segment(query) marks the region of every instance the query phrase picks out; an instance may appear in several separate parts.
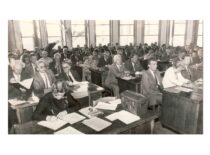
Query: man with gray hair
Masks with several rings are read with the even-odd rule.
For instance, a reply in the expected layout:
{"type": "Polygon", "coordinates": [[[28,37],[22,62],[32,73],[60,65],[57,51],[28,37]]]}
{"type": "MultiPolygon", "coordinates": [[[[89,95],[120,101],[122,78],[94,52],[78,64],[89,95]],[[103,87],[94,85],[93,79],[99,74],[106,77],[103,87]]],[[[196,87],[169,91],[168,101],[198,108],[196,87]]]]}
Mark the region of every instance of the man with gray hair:
{"type": "Polygon", "coordinates": [[[12,66],[12,72],[9,72],[8,78],[9,84],[9,93],[8,95],[9,99],[16,98],[22,96],[26,91],[27,90],[23,88],[16,85],[16,83],[20,82],[26,79],[27,79],[27,75],[22,71],[23,69],[23,65],[21,61],[17,60],[16,60],[12,66]]]}
{"type": "Polygon", "coordinates": [[[37,97],[41,97],[45,94],[51,91],[52,84],[54,83],[55,79],[55,77],[52,71],[48,69],[47,70],[47,65],[45,61],[39,60],[38,62],[37,60],[36,67],[37,71],[34,75],[34,79],[33,84],[34,92],[37,97]]]}
{"type": "Polygon", "coordinates": [[[113,63],[109,68],[108,74],[105,81],[105,86],[113,90],[114,94],[114,97],[115,95],[118,99],[120,97],[119,93],[119,89],[118,82],[116,78],[117,77],[121,77],[121,78],[125,76],[125,70],[126,70],[122,62],[122,58],[121,55],[118,54],[113,57],[113,63]]]}

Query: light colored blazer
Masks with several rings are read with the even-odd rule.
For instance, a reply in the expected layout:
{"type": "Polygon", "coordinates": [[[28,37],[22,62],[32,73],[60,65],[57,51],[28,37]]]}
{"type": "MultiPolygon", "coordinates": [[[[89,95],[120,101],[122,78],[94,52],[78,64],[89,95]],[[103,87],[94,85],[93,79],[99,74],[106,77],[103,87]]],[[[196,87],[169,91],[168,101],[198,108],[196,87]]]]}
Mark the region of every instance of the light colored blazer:
{"type": "MultiPolygon", "coordinates": [[[[36,96],[40,97],[44,95],[45,84],[39,72],[36,72],[34,75],[33,86],[34,92],[36,96]]],[[[55,82],[55,77],[52,71],[50,70],[46,70],[46,73],[48,77],[49,81],[51,85],[55,82]]]]}
{"type": "Polygon", "coordinates": [[[113,84],[116,85],[118,85],[118,81],[117,81],[116,77],[123,77],[125,73],[124,73],[126,69],[125,68],[123,64],[121,70],[122,71],[120,71],[115,63],[113,63],[109,68],[109,70],[107,76],[105,80],[105,85],[109,86],[113,84]]]}

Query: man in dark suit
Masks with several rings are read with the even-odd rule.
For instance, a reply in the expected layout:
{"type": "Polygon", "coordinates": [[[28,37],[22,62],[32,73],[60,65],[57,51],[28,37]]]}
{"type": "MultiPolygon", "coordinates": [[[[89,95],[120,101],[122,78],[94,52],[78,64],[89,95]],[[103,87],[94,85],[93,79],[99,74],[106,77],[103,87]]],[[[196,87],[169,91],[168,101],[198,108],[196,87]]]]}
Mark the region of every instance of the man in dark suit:
{"type": "Polygon", "coordinates": [[[45,61],[39,60],[38,62],[37,60],[36,67],[37,71],[34,75],[34,79],[33,84],[34,93],[37,97],[41,98],[39,97],[45,96],[43,95],[51,91],[52,85],[54,83],[55,79],[55,77],[52,71],[48,69],[47,68],[47,63],[46,65],[45,61]]]}
{"type": "Polygon", "coordinates": [[[129,57],[131,58],[125,62],[125,67],[129,72],[130,70],[130,74],[135,74],[135,72],[140,71],[144,70],[143,69],[143,67],[142,67],[138,58],[138,55],[137,54],[133,54],[129,57]]]}
{"type": "Polygon", "coordinates": [[[47,94],[42,98],[37,106],[35,111],[33,115],[33,119],[36,120],[41,120],[54,121],[59,118],[61,118],[68,113],[76,111],[80,109],[80,104],[75,100],[73,98],[70,94],[67,87],[65,82],[61,80],[57,80],[53,85],[52,92],[51,92],[47,94]]]}
{"type": "Polygon", "coordinates": [[[112,65],[109,68],[108,74],[105,80],[105,86],[113,90],[114,94],[114,96],[118,97],[118,98],[120,97],[119,93],[119,89],[118,82],[116,78],[117,77],[124,77],[125,73],[125,69],[126,70],[123,64],[122,65],[122,60],[121,55],[118,54],[114,56],[113,61],[114,61],[112,65]]]}
{"type": "Polygon", "coordinates": [[[184,59],[182,64],[184,68],[185,69],[181,71],[182,76],[186,79],[190,80],[190,81],[194,82],[197,78],[196,75],[197,77],[196,73],[196,69],[194,69],[194,68],[190,66],[191,60],[190,56],[189,55],[185,55],[184,58],[184,59]]]}
{"type": "Polygon", "coordinates": [[[104,53],[104,56],[99,59],[98,67],[104,67],[108,65],[111,65],[112,63],[112,57],[110,56],[110,52],[106,50],[104,53]]]}
{"type": "Polygon", "coordinates": [[[161,92],[163,88],[161,76],[158,70],[157,69],[157,60],[153,59],[151,59],[148,61],[148,65],[149,69],[143,73],[142,78],[141,84],[142,88],[141,90],[143,95],[147,96],[149,101],[149,106],[151,106],[158,105],[162,103],[162,94],[161,92]]]}
{"type": "Polygon", "coordinates": [[[58,76],[58,79],[62,79],[63,80],[68,81],[68,83],[72,83],[81,81],[81,77],[80,79],[79,75],[76,70],[75,70],[71,67],[69,63],[65,62],[63,62],[62,65],[63,72],[58,76]]]}

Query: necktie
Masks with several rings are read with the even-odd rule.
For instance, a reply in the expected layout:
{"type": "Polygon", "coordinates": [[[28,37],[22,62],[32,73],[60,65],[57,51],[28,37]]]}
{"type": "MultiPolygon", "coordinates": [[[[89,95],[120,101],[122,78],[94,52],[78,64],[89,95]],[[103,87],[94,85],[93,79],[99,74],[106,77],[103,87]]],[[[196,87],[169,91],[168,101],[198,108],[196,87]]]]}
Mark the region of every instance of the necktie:
{"type": "Polygon", "coordinates": [[[72,78],[68,75],[70,74],[67,74],[67,76],[69,80],[69,81],[73,82],[72,78]]]}
{"type": "Polygon", "coordinates": [[[45,88],[47,89],[49,87],[47,79],[47,77],[46,73],[44,73],[45,81],[45,88]]]}
{"type": "Polygon", "coordinates": [[[135,64],[133,63],[132,62],[134,73],[136,71],[135,68],[135,64]]]}

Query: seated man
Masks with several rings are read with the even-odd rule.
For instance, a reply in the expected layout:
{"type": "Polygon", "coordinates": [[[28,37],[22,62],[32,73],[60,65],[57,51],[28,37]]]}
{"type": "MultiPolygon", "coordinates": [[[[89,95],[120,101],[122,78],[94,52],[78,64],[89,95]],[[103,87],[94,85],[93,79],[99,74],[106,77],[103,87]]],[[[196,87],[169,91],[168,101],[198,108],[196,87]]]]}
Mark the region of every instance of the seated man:
{"type": "Polygon", "coordinates": [[[16,60],[12,66],[12,68],[11,66],[12,71],[10,71],[8,76],[9,86],[8,98],[10,99],[15,98],[25,98],[27,96],[26,91],[26,89],[17,84],[17,83],[22,81],[28,78],[28,76],[23,70],[23,65],[21,61],[17,60],[16,60]]]}
{"type": "Polygon", "coordinates": [[[47,66],[47,69],[49,67],[50,63],[54,62],[53,61],[53,59],[49,57],[48,56],[48,52],[46,51],[42,51],[41,54],[41,58],[38,60],[41,60],[45,62],[47,66]]]}
{"type": "Polygon", "coordinates": [[[133,54],[129,57],[131,58],[125,62],[125,67],[129,72],[130,70],[130,74],[135,74],[135,72],[140,71],[144,70],[143,69],[143,67],[141,65],[139,60],[138,59],[138,55],[137,54],[133,54]]]}
{"type": "Polygon", "coordinates": [[[36,66],[35,68],[37,60],[37,55],[35,54],[30,54],[29,59],[28,61],[30,62],[26,63],[27,57],[25,58],[24,56],[23,59],[26,65],[25,64],[24,72],[28,75],[29,79],[30,77],[31,79],[36,71],[36,66]]]}
{"type": "Polygon", "coordinates": [[[196,69],[195,69],[190,66],[191,60],[190,56],[189,55],[185,55],[183,60],[182,63],[182,64],[184,68],[185,69],[181,71],[181,73],[184,78],[189,80],[193,82],[196,80],[197,80],[196,73],[196,69]]]}
{"type": "Polygon", "coordinates": [[[110,56],[110,52],[106,50],[104,53],[104,56],[99,59],[98,67],[106,67],[107,65],[111,65],[112,63],[112,57],[110,56]]]}
{"type": "Polygon", "coordinates": [[[172,61],[172,67],[168,68],[165,73],[163,79],[163,87],[166,88],[176,86],[181,86],[185,84],[186,83],[190,82],[189,80],[184,78],[181,74],[181,70],[183,70],[184,69],[179,60],[177,59],[179,58],[174,58],[172,61]]]}
{"type": "Polygon", "coordinates": [[[119,98],[120,97],[119,93],[119,89],[118,82],[116,78],[117,77],[124,77],[125,75],[125,70],[126,70],[122,62],[122,60],[121,55],[118,54],[114,56],[113,61],[114,61],[112,65],[109,68],[108,74],[105,80],[105,86],[106,86],[111,89],[112,89],[114,93],[114,97],[115,96],[119,98]]]}
{"type": "Polygon", "coordinates": [[[162,82],[161,76],[158,70],[157,69],[157,60],[153,59],[150,59],[148,62],[148,70],[144,72],[142,76],[141,87],[142,94],[149,98],[149,106],[152,106],[157,105],[162,103],[162,94],[161,92],[163,87],[162,82]]]}
{"type": "Polygon", "coordinates": [[[38,62],[37,60],[36,67],[37,71],[34,75],[34,79],[33,84],[34,93],[37,97],[41,98],[40,97],[44,96],[44,94],[49,93],[47,92],[51,91],[52,84],[54,83],[55,79],[55,77],[51,70],[47,69],[45,61],[43,61],[39,60],[38,62]]]}
{"type": "Polygon", "coordinates": [[[80,109],[80,106],[78,102],[73,99],[68,90],[65,82],[61,80],[59,80],[54,83],[52,88],[52,92],[51,92],[47,94],[42,98],[41,99],[34,112],[33,117],[34,120],[41,120],[54,121],[58,118],[60,118],[68,113],[76,111],[80,109]]]}
{"type": "Polygon", "coordinates": [[[62,65],[63,72],[60,74],[59,73],[58,79],[61,79],[65,81],[69,81],[66,83],[72,83],[81,81],[81,77],[80,79],[79,75],[76,70],[73,69],[69,63],[65,62],[63,62],[62,65]]]}

